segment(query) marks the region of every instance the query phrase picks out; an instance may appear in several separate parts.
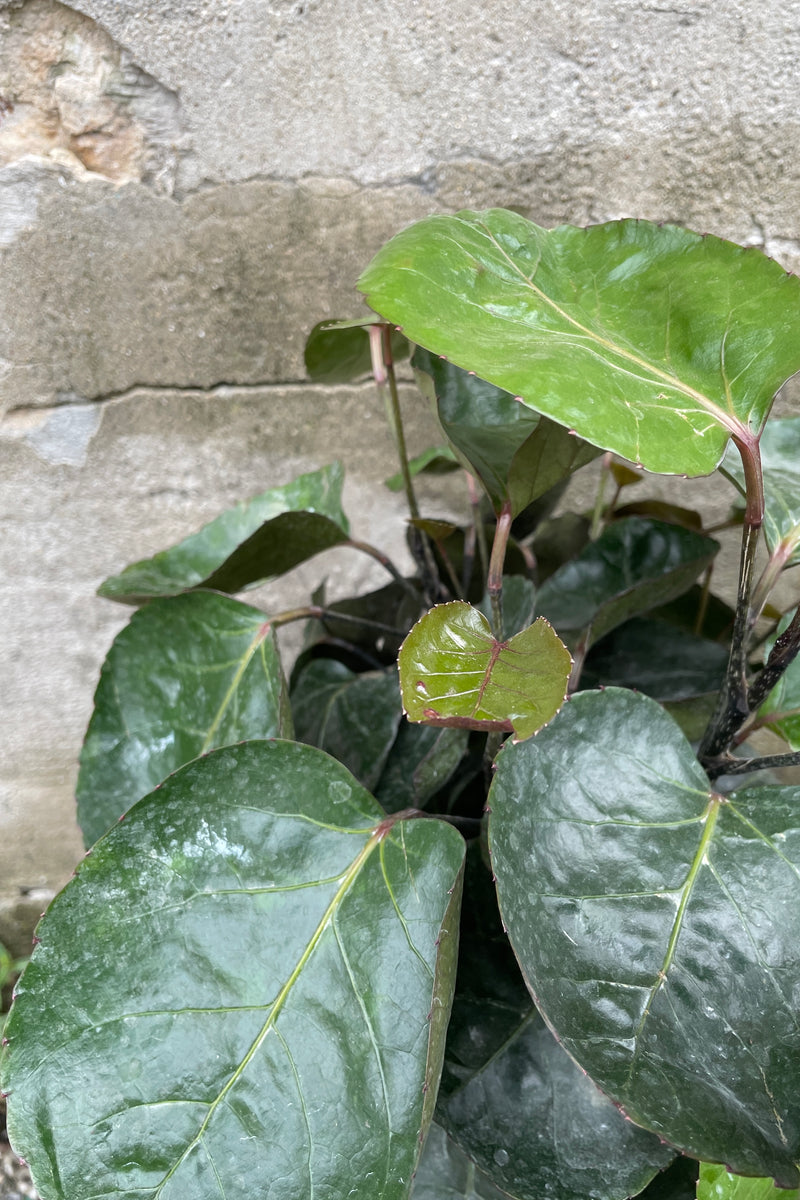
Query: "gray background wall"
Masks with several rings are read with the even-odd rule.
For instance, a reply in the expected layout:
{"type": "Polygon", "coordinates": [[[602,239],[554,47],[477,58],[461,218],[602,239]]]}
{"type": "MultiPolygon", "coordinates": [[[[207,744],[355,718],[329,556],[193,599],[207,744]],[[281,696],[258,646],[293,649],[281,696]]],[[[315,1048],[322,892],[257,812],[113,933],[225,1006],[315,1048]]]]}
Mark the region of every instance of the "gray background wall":
{"type": "MultiPolygon", "coordinates": [[[[362,537],[396,544],[400,507],[387,492],[376,506],[369,485],[394,470],[388,438],[368,385],[322,389],[303,381],[304,334],[320,318],[358,313],[354,281],[374,250],[398,228],[430,212],[511,204],[541,224],[584,223],[625,215],[676,221],[766,249],[790,268],[800,263],[800,3],[774,0],[592,0],[79,0],[0,0],[0,603],[3,744],[0,765],[0,937],[22,949],[36,915],[82,854],[72,806],[77,757],[102,656],[128,613],[93,596],[102,577],[184,535],[225,505],[339,456],[348,467],[348,508],[362,537]]],[[[290,599],[325,574],[334,590],[367,576],[340,552],[305,568],[290,584],[290,599]]],[[[429,416],[414,406],[408,414],[414,448],[426,444],[429,416]]]]}

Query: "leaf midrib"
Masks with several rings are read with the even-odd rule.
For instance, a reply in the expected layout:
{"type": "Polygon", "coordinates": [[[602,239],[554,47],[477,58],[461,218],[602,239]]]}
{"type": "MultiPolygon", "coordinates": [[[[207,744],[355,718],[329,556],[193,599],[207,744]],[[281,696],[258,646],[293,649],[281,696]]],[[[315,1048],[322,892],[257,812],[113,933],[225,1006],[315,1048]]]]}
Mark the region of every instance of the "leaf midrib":
{"type": "Polygon", "coordinates": [[[641,1038],[655,998],[667,979],[667,975],[672,963],[686,912],[696,880],[715,830],[720,808],[725,801],[722,796],[712,793],[702,818],[705,824],[697,849],[681,889],[679,904],[672,925],[665,955],[658,973],[649,993],[639,1022],[634,1035],[635,1048],[628,1073],[623,1088],[627,1088],[631,1082],[641,1046],[641,1038]]]}
{"type": "Polygon", "coordinates": [[[209,1106],[208,1111],[200,1127],[184,1151],[164,1177],[153,1193],[153,1200],[157,1200],[166,1185],[175,1174],[192,1151],[201,1142],[218,1107],[237,1082],[262,1045],[275,1023],[286,1002],[293,987],[339,907],[373,851],[382,839],[385,831],[379,825],[373,831],[365,844],[345,872],[340,885],[307,943],[295,966],[272,1005],[268,1016],[258,1034],[240,1063],[209,1106]]]}
{"type": "Polygon", "coordinates": [[[544,292],[533,283],[533,277],[526,276],[484,223],[478,221],[477,226],[520,279],[544,304],[548,306],[566,322],[605,350],[631,362],[655,375],[667,385],[694,400],[722,426],[732,434],[739,434],[745,431],[743,423],[734,415],[727,414],[707,396],[661,368],[590,329],[571,316],[544,292]]]}
{"type": "Polygon", "coordinates": [[[223,718],[237,691],[245,673],[257,650],[264,642],[271,629],[270,623],[267,621],[261,624],[241,659],[209,728],[198,754],[202,755],[207,753],[213,746],[215,737],[223,718]]]}

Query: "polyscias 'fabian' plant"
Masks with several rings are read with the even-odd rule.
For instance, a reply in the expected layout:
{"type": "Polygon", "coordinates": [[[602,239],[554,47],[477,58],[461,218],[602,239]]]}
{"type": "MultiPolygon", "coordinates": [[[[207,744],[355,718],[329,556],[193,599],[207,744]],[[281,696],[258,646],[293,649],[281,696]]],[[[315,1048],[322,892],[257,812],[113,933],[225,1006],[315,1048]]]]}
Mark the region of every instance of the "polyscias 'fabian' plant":
{"type": "Polygon", "coordinates": [[[107,580],[101,594],[140,606],[105,661],[81,763],[77,808],[90,852],[43,921],[6,1028],[3,1076],[12,1144],[27,1158],[44,1200],[296,1200],[492,1198],[758,1200],[800,1183],[800,787],[746,784],[751,771],[800,761],[800,616],[771,606],[775,581],[800,560],[800,417],[766,422],[775,392],[800,366],[800,283],[758,252],[673,227],[632,221],[546,231],[507,211],[430,217],[383,247],[359,281],[373,314],[313,331],[306,352],[312,377],[340,381],[371,370],[388,407],[410,511],[409,541],[418,570],[405,578],[381,552],[350,537],[336,464],[236,507],[178,545],[107,580]],[[659,500],[619,501],[646,472],[698,476],[720,468],[743,494],[741,566],[735,609],[713,595],[710,576],[718,546],[695,512],[659,500]],[[382,590],[329,605],[321,588],[307,608],[269,615],[230,596],[336,545],[374,556],[388,571],[382,590]],[[408,460],[393,361],[409,352],[418,383],[437,411],[443,444],[408,460]],[[463,524],[420,514],[413,476],[465,467],[470,518],[463,524]],[[594,512],[554,514],[570,475],[604,452],[594,512]],[[277,650],[276,629],[303,618],[307,640],[287,685],[277,650]],[[785,753],[754,758],[746,739],[768,726],[789,745],[785,753]]]}

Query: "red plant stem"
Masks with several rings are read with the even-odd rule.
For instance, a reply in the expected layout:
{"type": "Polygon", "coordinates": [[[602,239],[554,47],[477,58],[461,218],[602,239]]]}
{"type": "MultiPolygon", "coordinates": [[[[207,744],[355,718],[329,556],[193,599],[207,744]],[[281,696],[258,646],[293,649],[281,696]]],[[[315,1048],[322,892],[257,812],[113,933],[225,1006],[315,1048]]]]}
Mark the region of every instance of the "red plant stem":
{"type": "Polygon", "coordinates": [[[506,551],[512,523],[511,501],[505,500],[497,519],[487,579],[487,589],[491,603],[493,632],[496,639],[503,641],[503,619],[502,602],[503,570],[506,551]]]}

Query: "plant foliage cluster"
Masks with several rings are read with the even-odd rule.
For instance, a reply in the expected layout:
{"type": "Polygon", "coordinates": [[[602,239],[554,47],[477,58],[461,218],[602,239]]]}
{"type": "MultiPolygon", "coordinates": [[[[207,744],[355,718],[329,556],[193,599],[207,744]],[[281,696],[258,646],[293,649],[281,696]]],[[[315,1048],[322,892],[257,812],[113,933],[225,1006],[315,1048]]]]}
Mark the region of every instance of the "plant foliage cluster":
{"type": "Polygon", "coordinates": [[[767,421],[776,390],[800,368],[800,282],[760,253],[674,227],[631,221],[546,231],[508,211],[429,217],[389,241],[359,281],[371,315],[316,327],[306,347],[311,377],[339,382],[372,371],[396,439],[415,574],[404,576],[382,551],[353,538],[341,503],[342,469],[334,463],[235,507],[184,541],[106,581],[100,594],[137,607],[104,663],[81,761],[77,806],[89,853],[42,922],[7,1025],[3,1067],[10,1135],[46,1200],[221,1200],[249,1196],[317,1200],[626,1200],[764,1200],[800,1185],[800,791],[753,772],[800,762],[800,616],[774,608],[774,584],[800,560],[800,417],[767,421]],[[697,512],[655,499],[626,502],[626,488],[651,473],[699,476],[720,470],[740,489],[741,567],[735,607],[715,596],[711,578],[719,545],[697,512]],[[323,584],[304,608],[268,614],[232,595],[335,546],[374,557],[387,571],[381,590],[328,604],[323,584]],[[405,355],[440,422],[443,443],[408,459],[394,362],[405,355]],[[416,475],[463,471],[464,523],[419,512],[416,475]],[[602,455],[593,512],[568,512],[562,497],[571,476],[602,455]],[[305,645],[287,680],[277,646],[280,627],[304,620],[305,645]],[[785,741],[785,752],[759,758],[747,740],[765,726],[785,741]]]}

